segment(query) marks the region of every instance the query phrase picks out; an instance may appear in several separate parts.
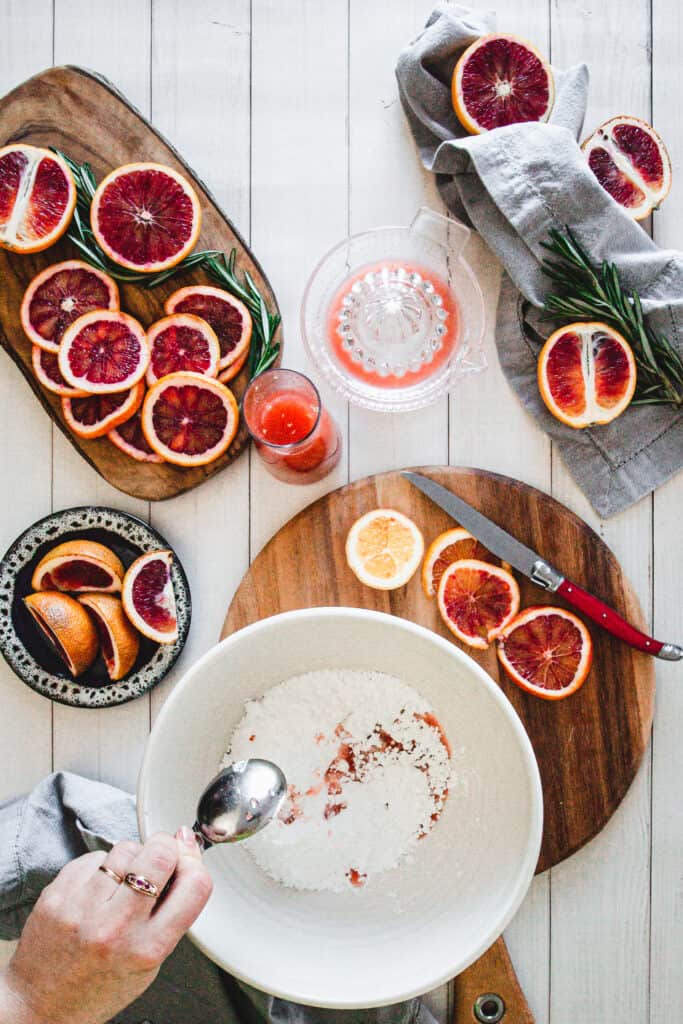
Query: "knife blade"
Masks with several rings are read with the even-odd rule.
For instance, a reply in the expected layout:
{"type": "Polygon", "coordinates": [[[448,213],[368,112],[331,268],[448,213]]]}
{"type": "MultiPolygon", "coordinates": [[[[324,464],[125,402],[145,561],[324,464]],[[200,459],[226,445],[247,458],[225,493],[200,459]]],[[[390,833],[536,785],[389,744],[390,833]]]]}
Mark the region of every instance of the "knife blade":
{"type": "Polygon", "coordinates": [[[603,628],[635,648],[664,660],[676,661],[683,659],[683,647],[676,644],[657,641],[630,624],[611,607],[566,577],[540,555],[525,545],[455,494],[432,479],[406,470],[401,475],[416,487],[503,561],[507,562],[541,588],[549,592],[557,592],[569,603],[582,612],[603,628]]]}

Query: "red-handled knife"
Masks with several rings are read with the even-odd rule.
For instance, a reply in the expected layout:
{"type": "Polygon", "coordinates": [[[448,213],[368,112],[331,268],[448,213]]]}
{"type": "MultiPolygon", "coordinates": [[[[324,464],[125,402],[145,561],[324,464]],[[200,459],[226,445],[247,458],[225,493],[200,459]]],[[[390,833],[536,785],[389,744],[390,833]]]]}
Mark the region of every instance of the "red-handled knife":
{"type": "Polygon", "coordinates": [[[612,608],[564,576],[537,553],[524,545],[452,492],[429,478],[412,472],[403,472],[402,475],[466,529],[492,552],[522,573],[544,590],[560,594],[566,601],[606,630],[637,649],[665,660],[675,661],[683,659],[683,647],[653,639],[630,624],[612,608]]]}

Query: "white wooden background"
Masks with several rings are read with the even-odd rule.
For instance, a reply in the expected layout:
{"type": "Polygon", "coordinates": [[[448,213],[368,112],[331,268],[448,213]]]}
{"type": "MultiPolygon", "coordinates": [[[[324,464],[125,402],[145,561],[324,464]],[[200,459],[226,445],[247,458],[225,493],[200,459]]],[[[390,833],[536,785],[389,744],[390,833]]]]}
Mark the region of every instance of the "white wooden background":
{"type": "MultiPolygon", "coordinates": [[[[397,52],[422,28],[432,0],[57,0],[0,0],[0,94],[50,64],[76,63],[106,74],[184,154],[252,245],[269,275],[284,312],[287,365],[306,369],[298,328],[299,301],[310,270],[322,253],[346,234],[389,223],[407,223],[423,202],[440,208],[433,184],[421,171],[401,112],[393,71],[397,52]]],[[[490,370],[429,410],[396,418],[366,413],[329,401],[343,427],[347,456],[334,475],[316,487],[290,488],[274,481],[248,456],[189,495],[156,506],[130,499],[105,485],[52,426],[8,358],[2,357],[0,380],[0,477],[3,491],[0,542],[3,549],[31,522],[52,510],[87,502],[111,504],[150,519],[177,549],[190,575],[195,611],[190,640],[178,671],[150,696],[119,708],[98,712],[67,709],[33,694],[0,663],[0,800],[27,790],[53,769],[68,769],[133,790],[146,734],[178,674],[217,639],[226,607],[250,559],[290,516],[325,490],[375,471],[427,463],[467,464],[501,471],[551,492],[586,519],[613,548],[633,582],[658,637],[681,640],[681,477],[609,522],[598,521],[546,437],[525,414],[500,373],[491,337],[487,338],[490,370]]],[[[626,800],[604,832],[583,851],[536,881],[507,936],[515,965],[538,1024],[672,1024],[683,1019],[683,815],[681,811],[683,681],[680,666],[658,665],[657,714],[652,746],[626,800]]],[[[663,247],[681,244],[677,227],[683,215],[683,117],[679,70],[683,56],[683,14],[675,0],[497,0],[499,27],[531,39],[560,67],[585,59],[592,73],[587,129],[621,111],[652,120],[668,144],[674,163],[674,191],[654,221],[654,236],[663,247]]],[[[495,261],[475,242],[474,251],[491,305],[499,282],[495,261]]],[[[431,998],[441,1020],[447,1020],[448,992],[444,987],[431,998]]]]}

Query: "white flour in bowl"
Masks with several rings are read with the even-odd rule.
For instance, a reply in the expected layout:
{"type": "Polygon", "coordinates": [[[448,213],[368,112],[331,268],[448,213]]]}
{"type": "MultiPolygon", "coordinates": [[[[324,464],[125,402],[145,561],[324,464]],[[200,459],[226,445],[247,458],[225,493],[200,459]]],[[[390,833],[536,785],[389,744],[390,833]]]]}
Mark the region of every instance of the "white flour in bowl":
{"type": "Polygon", "coordinates": [[[232,735],[222,767],[242,758],[263,757],[279,764],[288,780],[288,796],[277,820],[247,842],[246,847],[263,871],[280,883],[297,889],[339,891],[362,886],[377,873],[396,867],[437,822],[448,794],[451,765],[449,743],[429,704],[411,686],[385,673],[348,670],[321,670],[288,679],[269,690],[260,700],[246,702],[244,716],[232,735]]]}

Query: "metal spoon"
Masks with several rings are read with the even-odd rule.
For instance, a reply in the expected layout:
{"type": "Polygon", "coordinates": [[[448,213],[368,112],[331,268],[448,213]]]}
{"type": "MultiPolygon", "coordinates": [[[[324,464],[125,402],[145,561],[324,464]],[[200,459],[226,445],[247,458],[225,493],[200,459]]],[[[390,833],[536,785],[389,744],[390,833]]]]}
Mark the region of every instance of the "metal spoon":
{"type": "Polygon", "coordinates": [[[200,798],[197,807],[197,819],[193,827],[200,849],[205,850],[217,844],[236,842],[248,838],[269,824],[279,811],[286,796],[287,784],[284,774],[278,766],[267,760],[253,758],[236,762],[218,774],[207,787],[200,798]]]}

